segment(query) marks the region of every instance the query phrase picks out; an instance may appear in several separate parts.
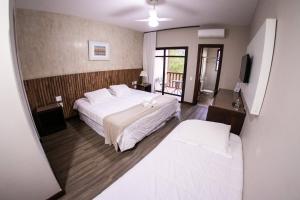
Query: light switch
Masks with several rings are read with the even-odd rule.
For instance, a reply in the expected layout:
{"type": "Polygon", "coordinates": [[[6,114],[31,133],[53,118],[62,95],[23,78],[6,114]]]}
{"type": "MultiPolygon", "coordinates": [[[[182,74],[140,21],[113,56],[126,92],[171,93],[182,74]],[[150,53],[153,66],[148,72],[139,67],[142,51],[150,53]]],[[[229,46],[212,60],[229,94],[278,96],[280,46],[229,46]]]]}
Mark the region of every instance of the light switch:
{"type": "Polygon", "coordinates": [[[190,81],[194,80],[193,79],[192,75],[191,77],[190,75],[190,81]]]}
{"type": "Polygon", "coordinates": [[[56,101],[57,102],[61,102],[62,101],[62,97],[61,96],[57,96],[55,97],[56,101]]]}

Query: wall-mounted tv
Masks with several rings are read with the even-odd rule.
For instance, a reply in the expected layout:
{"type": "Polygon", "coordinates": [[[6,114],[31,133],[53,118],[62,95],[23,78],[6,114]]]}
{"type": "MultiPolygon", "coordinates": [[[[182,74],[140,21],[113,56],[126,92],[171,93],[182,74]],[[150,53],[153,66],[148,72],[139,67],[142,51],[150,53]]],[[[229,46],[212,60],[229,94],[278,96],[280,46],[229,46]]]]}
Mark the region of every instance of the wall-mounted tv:
{"type": "Polygon", "coordinates": [[[252,62],[250,57],[249,54],[247,54],[243,56],[242,59],[241,67],[240,72],[240,76],[239,76],[241,81],[244,83],[249,83],[249,81],[251,69],[252,62]]]}

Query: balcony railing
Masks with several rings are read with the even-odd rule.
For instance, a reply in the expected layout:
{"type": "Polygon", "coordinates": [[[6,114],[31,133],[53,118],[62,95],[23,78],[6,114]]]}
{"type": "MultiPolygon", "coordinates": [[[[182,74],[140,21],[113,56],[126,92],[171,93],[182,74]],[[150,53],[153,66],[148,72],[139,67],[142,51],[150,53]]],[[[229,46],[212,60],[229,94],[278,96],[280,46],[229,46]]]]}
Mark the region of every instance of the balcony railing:
{"type": "MultiPolygon", "coordinates": [[[[167,74],[165,78],[165,90],[164,88],[165,93],[173,94],[179,96],[183,95],[182,94],[183,77],[183,73],[169,72],[167,72],[167,74]]],[[[155,90],[159,92],[160,91],[162,91],[162,80],[158,81],[157,85],[156,83],[155,86],[155,90]]]]}
{"type": "Polygon", "coordinates": [[[171,72],[167,72],[166,83],[167,85],[166,86],[171,88],[182,89],[183,73],[171,72]]]}

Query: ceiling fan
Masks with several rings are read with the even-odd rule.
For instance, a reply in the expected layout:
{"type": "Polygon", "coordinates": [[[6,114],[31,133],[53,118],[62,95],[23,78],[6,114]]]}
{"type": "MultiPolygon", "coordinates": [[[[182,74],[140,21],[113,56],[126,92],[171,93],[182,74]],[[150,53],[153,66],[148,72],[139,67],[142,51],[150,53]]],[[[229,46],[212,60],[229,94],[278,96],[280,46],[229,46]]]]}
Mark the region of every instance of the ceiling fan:
{"type": "Polygon", "coordinates": [[[153,6],[153,8],[149,10],[149,17],[145,19],[140,19],[135,21],[146,22],[148,22],[148,25],[151,27],[157,27],[159,24],[159,22],[164,21],[171,21],[174,19],[170,18],[159,18],[157,14],[157,12],[155,8],[155,7],[158,2],[158,0],[150,0],[150,1],[153,6]]]}

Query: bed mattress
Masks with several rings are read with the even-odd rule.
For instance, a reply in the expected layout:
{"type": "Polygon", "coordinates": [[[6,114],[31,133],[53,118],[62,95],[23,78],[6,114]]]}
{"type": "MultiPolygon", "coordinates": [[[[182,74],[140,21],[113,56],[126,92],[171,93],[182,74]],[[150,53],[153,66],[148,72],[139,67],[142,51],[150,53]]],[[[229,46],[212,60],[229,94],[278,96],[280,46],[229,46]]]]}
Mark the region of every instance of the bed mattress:
{"type": "MultiPolygon", "coordinates": [[[[109,102],[105,102],[95,105],[91,105],[86,98],[82,98],[76,101],[73,108],[78,110],[81,119],[101,136],[105,137],[103,126],[103,121],[104,117],[117,112],[124,110],[141,103],[146,99],[154,98],[157,94],[150,93],[136,90],[132,89],[130,93],[125,96],[119,97],[113,97],[109,102]]],[[[124,130],[120,137],[117,140],[120,151],[124,151],[128,149],[133,148],[135,144],[154,131],[163,124],[167,120],[175,115],[180,108],[178,102],[175,97],[173,102],[164,106],[158,110],[138,120],[126,128],[124,130]]]]}
{"type": "Polygon", "coordinates": [[[241,139],[236,134],[230,134],[230,142],[229,142],[232,158],[226,157],[212,152],[198,146],[193,145],[181,142],[172,138],[176,135],[176,131],[172,131],[158,146],[135,166],[95,198],[95,200],[102,200],[123,199],[138,200],[142,199],[147,200],[202,200],[242,200],[243,172],[242,149],[241,139]]]}

